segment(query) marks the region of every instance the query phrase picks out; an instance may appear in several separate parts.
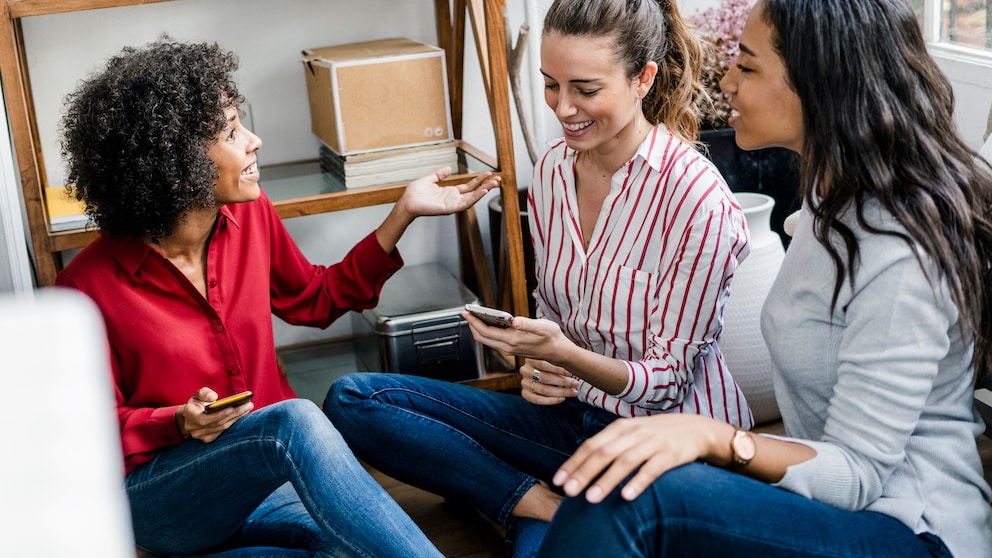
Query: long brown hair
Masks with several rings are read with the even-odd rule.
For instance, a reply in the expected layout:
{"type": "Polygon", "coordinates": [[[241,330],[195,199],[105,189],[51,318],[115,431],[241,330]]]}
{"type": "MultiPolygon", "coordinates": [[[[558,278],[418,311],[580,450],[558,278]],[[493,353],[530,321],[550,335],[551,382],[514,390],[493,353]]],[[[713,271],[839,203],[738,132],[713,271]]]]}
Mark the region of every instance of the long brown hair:
{"type": "Polygon", "coordinates": [[[697,146],[702,103],[709,99],[701,82],[702,49],[698,39],[679,12],[675,0],[555,0],[546,13],[543,34],[556,33],[568,36],[609,37],[614,45],[619,62],[623,64],[628,78],[635,78],[649,61],[655,61],[659,68],[653,86],[643,101],[642,110],[647,120],[653,124],[663,123],[674,135],[687,142],[697,146]]]}

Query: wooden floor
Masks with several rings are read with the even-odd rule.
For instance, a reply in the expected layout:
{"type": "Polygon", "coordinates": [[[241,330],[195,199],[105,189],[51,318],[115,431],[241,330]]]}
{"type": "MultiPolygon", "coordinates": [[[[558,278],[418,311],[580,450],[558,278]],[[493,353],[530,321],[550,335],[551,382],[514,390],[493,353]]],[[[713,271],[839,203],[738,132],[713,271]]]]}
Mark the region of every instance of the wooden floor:
{"type": "MultiPolygon", "coordinates": [[[[501,558],[506,556],[502,540],[491,525],[471,510],[446,503],[443,498],[402,483],[377,471],[372,471],[375,477],[422,529],[446,557],[501,558]]],[[[992,485],[992,438],[983,436],[978,439],[979,450],[985,467],[985,478],[992,485]]],[[[754,428],[760,432],[782,434],[783,430],[780,421],[754,428]]]]}
{"type": "Polygon", "coordinates": [[[448,503],[441,497],[400,482],[377,471],[373,471],[373,475],[420,527],[446,557],[501,558],[506,556],[502,539],[491,525],[472,510],[448,503]]]}

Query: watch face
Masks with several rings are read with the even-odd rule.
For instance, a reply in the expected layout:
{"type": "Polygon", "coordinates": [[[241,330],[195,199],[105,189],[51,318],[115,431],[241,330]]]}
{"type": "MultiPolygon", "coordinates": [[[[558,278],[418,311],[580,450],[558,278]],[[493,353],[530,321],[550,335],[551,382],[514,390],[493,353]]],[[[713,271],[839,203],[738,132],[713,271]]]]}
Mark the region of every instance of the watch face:
{"type": "Polygon", "coordinates": [[[743,431],[739,431],[734,439],[734,450],[738,457],[741,461],[748,462],[755,457],[756,450],[754,441],[751,435],[743,431]]]}

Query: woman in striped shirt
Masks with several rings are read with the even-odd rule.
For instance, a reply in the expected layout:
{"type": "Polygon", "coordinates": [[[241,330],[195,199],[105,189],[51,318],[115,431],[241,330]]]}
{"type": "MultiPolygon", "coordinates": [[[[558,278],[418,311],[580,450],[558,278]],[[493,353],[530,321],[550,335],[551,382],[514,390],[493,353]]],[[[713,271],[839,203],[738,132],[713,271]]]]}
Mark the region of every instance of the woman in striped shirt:
{"type": "Polygon", "coordinates": [[[475,339],[502,352],[527,358],[520,370],[522,398],[418,377],[381,374],[354,374],[336,381],[323,408],[358,455],[389,475],[447,497],[465,501],[500,525],[508,526],[518,554],[529,554],[561,499],[545,482],[578,445],[616,418],[666,413],[697,413],[748,428],[753,421],[744,397],[726,368],[717,343],[733,271],[750,250],[744,217],[719,172],[696,148],[700,103],[705,97],[699,84],[700,47],[672,1],[556,0],[549,9],[544,24],[541,57],[547,102],[562,124],[564,134],[537,163],[529,203],[537,269],[537,319],[516,316],[508,329],[489,326],[467,314],[475,339]]]}

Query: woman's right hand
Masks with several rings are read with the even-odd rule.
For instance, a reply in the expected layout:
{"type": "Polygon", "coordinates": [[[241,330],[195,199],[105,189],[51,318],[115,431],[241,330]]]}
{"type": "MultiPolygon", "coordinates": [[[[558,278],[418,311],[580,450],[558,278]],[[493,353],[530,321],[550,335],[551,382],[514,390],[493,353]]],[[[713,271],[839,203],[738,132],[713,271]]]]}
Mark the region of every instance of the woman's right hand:
{"type": "Polygon", "coordinates": [[[203,387],[183,405],[178,408],[175,414],[177,426],[182,436],[188,436],[206,443],[212,442],[239,419],[253,409],[253,404],[249,402],[236,407],[232,407],[208,414],[204,412],[206,404],[218,400],[218,394],[209,388],[203,387]]]}
{"type": "Polygon", "coordinates": [[[576,397],[578,393],[578,380],[566,370],[545,361],[527,358],[519,370],[521,378],[521,394],[524,399],[534,404],[549,405],[554,405],[562,403],[569,397],[576,397]]]}

